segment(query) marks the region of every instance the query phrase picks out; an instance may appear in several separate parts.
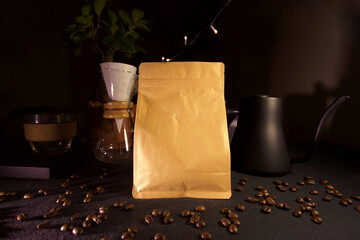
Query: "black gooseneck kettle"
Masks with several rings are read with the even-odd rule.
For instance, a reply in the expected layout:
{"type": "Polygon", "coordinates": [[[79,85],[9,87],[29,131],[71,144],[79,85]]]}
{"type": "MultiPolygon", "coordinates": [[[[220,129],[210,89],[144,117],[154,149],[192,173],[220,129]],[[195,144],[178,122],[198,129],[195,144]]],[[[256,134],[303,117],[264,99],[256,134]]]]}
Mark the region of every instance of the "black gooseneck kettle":
{"type": "MultiPolygon", "coordinates": [[[[231,140],[231,149],[232,169],[251,174],[265,176],[284,176],[292,170],[291,163],[298,163],[307,161],[311,159],[315,152],[319,143],[325,124],[330,115],[345,101],[351,97],[347,96],[342,96],[336,99],[327,109],[323,115],[318,125],[317,130],[312,145],[304,157],[290,160],[281,121],[282,111],[282,102],[281,98],[271,97],[264,95],[255,95],[240,102],[239,109],[242,109],[244,113],[236,117],[237,121],[237,126],[231,140]]],[[[229,129],[231,139],[231,129],[229,129]]]]}

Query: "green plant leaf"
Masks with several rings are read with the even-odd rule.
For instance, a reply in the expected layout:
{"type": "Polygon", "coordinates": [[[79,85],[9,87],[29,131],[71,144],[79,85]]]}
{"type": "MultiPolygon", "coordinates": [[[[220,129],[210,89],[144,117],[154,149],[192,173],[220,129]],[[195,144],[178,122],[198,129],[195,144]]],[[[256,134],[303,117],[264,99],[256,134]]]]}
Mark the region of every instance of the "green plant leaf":
{"type": "Polygon", "coordinates": [[[90,13],[91,9],[91,5],[84,5],[81,9],[82,16],[88,16],[90,13]]]}
{"type": "Polygon", "coordinates": [[[103,42],[105,45],[110,45],[114,40],[114,38],[110,35],[108,35],[104,37],[103,42]]]}
{"type": "Polygon", "coordinates": [[[91,26],[92,25],[93,15],[87,15],[86,18],[86,25],[91,26]]]}
{"type": "Polygon", "coordinates": [[[116,24],[117,20],[117,16],[116,15],[113,11],[109,10],[108,12],[108,16],[112,25],[116,24]]]}
{"type": "Polygon", "coordinates": [[[111,33],[114,35],[117,31],[119,28],[116,24],[115,24],[111,26],[110,29],[111,33]]]}
{"type": "Polygon", "coordinates": [[[86,25],[87,24],[86,19],[84,16],[79,16],[77,17],[76,17],[75,21],[77,21],[75,22],[79,24],[86,25]]]}
{"type": "Polygon", "coordinates": [[[79,47],[78,47],[73,50],[73,51],[76,56],[79,56],[81,52],[81,48],[79,47]]]}
{"type": "Polygon", "coordinates": [[[119,15],[121,19],[122,22],[126,25],[130,25],[131,23],[131,17],[129,13],[127,11],[120,9],[119,11],[119,15]]]}
{"type": "Polygon", "coordinates": [[[95,0],[94,4],[94,8],[96,13],[100,18],[101,13],[103,10],[107,1],[108,0],[95,0]]]}
{"type": "Polygon", "coordinates": [[[139,9],[133,9],[131,13],[132,17],[134,23],[136,23],[144,17],[144,11],[139,9]]]}

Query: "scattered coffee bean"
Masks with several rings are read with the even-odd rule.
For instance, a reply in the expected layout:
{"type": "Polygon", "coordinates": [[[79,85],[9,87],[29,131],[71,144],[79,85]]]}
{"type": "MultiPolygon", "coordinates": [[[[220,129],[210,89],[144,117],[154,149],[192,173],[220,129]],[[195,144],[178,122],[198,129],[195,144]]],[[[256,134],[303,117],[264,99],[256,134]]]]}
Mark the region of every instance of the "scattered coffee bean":
{"type": "Polygon", "coordinates": [[[22,213],[18,215],[17,214],[17,219],[18,221],[22,221],[26,219],[27,218],[27,214],[26,213],[22,213]]]}
{"type": "Polygon", "coordinates": [[[293,213],[294,216],[297,217],[301,217],[302,215],[302,211],[300,209],[296,209],[293,213]]]}
{"type": "Polygon", "coordinates": [[[37,228],[40,229],[44,229],[49,227],[51,223],[51,221],[45,221],[37,225],[37,228]]]}
{"type": "Polygon", "coordinates": [[[162,233],[156,233],[154,236],[154,240],[166,240],[166,235],[162,233]]]}
{"type": "Polygon", "coordinates": [[[164,224],[170,224],[174,221],[172,217],[170,216],[166,216],[166,218],[165,216],[163,220],[164,224]]]}
{"type": "Polygon", "coordinates": [[[267,203],[266,199],[260,199],[259,202],[260,205],[266,205],[267,203]]]}
{"type": "Polygon", "coordinates": [[[63,203],[64,208],[65,206],[69,206],[72,202],[70,199],[66,199],[63,203]]]}
{"type": "Polygon", "coordinates": [[[287,190],[286,186],[280,186],[278,189],[279,191],[284,192],[287,190]]]}
{"type": "Polygon", "coordinates": [[[296,202],[301,203],[305,202],[303,201],[305,200],[301,197],[298,197],[296,200],[296,202]]]}
{"type": "Polygon", "coordinates": [[[117,207],[115,208],[119,207],[123,207],[124,203],[125,202],[120,201],[119,202],[115,202],[113,205],[113,207],[117,207]]]}
{"type": "Polygon", "coordinates": [[[244,182],[248,181],[248,178],[247,177],[243,177],[239,180],[242,181],[246,181],[244,182]]]}
{"type": "Polygon", "coordinates": [[[137,227],[133,226],[129,226],[128,229],[129,232],[137,233],[139,231],[137,227]]]}
{"type": "Polygon", "coordinates": [[[289,191],[294,192],[299,191],[297,190],[299,189],[294,186],[293,186],[289,188],[289,191]]]}
{"type": "Polygon", "coordinates": [[[231,223],[229,219],[227,218],[222,218],[221,220],[221,224],[225,227],[229,226],[231,223]]]}
{"type": "Polygon", "coordinates": [[[307,196],[305,196],[304,199],[306,202],[311,202],[312,201],[311,197],[307,196]]]}
{"type": "Polygon", "coordinates": [[[331,185],[327,184],[329,185],[325,185],[326,190],[327,189],[334,190],[336,189],[331,185]]]}
{"type": "Polygon", "coordinates": [[[234,224],[230,224],[228,227],[229,232],[234,234],[238,232],[238,229],[236,225],[234,224]]]}
{"type": "Polygon", "coordinates": [[[349,205],[348,202],[343,199],[340,201],[340,204],[344,206],[348,206],[349,205]]]}
{"type": "Polygon", "coordinates": [[[355,208],[355,210],[359,211],[360,213],[360,205],[357,205],[355,208]]]}
{"type": "Polygon", "coordinates": [[[104,192],[104,190],[103,186],[97,186],[96,189],[96,193],[100,193],[99,194],[104,192]]]}
{"type": "Polygon", "coordinates": [[[239,182],[239,186],[240,185],[244,186],[246,183],[247,182],[242,180],[239,182]]]}
{"type": "Polygon", "coordinates": [[[65,193],[67,195],[69,195],[73,194],[73,190],[69,189],[67,189],[65,193]]]}
{"type": "Polygon", "coordinates": [[[92,197],[85,197],[83,200],[84,203],[88,203],[92,201],[92,197]]]}
{"type": "Polygon", "coordinates": [[[83,234],[84,231],[82,227],[78,226],[77,226],[73,228],[72,232],[75,236],[79,236],[79,235],[83,234]]]}
{"type": "Polygon", "coordinates": [[[267,206],[265,206],[262,210],[263,213],[268,214],[271,212],[271,208],[267,206]]]}
{"type": "Polygon", "coordinates": [[[274,205],[275,204],[275,200],[274,199],[270,197],[266,197],[266,201],[268,205],[274,205]]]}
{"type": "Polygon", "coordinates": [[[240,203],[236,206],[236,210],[237,210],[241,212],[245,211],[245,207],[244,204],[240,203]]]}
{"type": "Polygon", "coordinates": [[[299,208],[300,211],[305,212],[306,211],[306,207],[304,205],[300,205],[299,208]]]}
{"type": "Polygon", "coordinates": [[[344,196],[340,193],[334,193],[333,196],[340,198],[342,198],[344,196]]]}
{"type": "Polygon", "coordinates": [[[315,185],[316,184],[315,180],[311,179],[310,179],[306,181],[305,180],[305,184],[311,185],[315,185]]]}
{"type": "Polygon", "coordinates": [[[154,221],[153,216],[151,215],[146,215],[145,218],[144,217],[146,223],[149,224],[153,223],[154,221]]]}
{"type": "Polygon", "coordinates": [[[71,218],[72,222],[73,221],[81,217],[81,213],[75,213],[71,218]]]}
{"type": "Polygon", "coordinates": [[[343,198],[344,202],[345,201],[350,205],[354,204],[353,203],[353,201],[349,198],[343,198]]]}
{"type": "Polygon", "coordinates": [[[231,211],[228,215],[229,218],[238,218],[238,215],[236,213],[232,212],[231,211]]]}
{"type": "Polygon", "coordinates": [[[230,213],[232,211],[230,209],[226,208],[222,208],[221,211],[221,213],[226,214],[230,213]]]}
{"type": "Polygon", "coordinates": [[[240,226],[240,221],[237,219],[233,218],[232,220],[231,218],[231,223],[237,225],[235,226],[240,226]]]}
{"type": "Polygon", "coordinates": [[[83,228],[87,228],[91,227],[92,223],[90,220],[84,220],[82,223],[83,228]]]}
{"type": "Polygon", "coordinates": [[[165,217],[172,215],[170,214],[172,213],[168,210],[166,210],[161,214],[165,217]]]}
{"type": "Polygon", "coordinates": [[[106,206],[100,206],[99,209],[99,213],[102,214],[108,213],[108,207],[106,206]]]}
{"type": "Polygon", "coordinates": [[[205,211],[206,210],[205,206],[201,205],[200,205],[196,207],[195,211],[201,213],[205,211]]]}
{"type": "Polygon", "coordinates": [[[312,215],[310,216],[316,216],[314,215],[319,216],[319,212],[318,211],[313,209],[310,214],[312,215]]]}
{"type": "Polygon", "coordinates": [[[6,191],[0,191],[0,196],[6,196],[6,191]]]}
{"type": "Polygon", "coordinates": [[[303,181],[298,181],[297,184],[303,186],[305,185],[305,182],[303,181]]]}
{"type": "Polygon", "coordinates": [[[203,220],[199,220],[196,224],[196,227],[200,229],[200,228],[204,228],[206,225],[206,224],[203,220]]]}
{"type": "Polygon", "coordinates": [[[211,239],[212,236],[211,235],[209,232],[204,232],[201,234],[201,238],[204,240],[208,240],[211,239]]]}
{"type": "Polygon", "coordinates": [[[81,186],[80,184],[80,189],[83,189],[87,187],[87,184],[82,184],[81,186]]]}
{"type": "Polygon", "coordinates": [[[34,197],[34,195],[30,193],[26,193],[23,197],[25,199],[29,199],[34,197]]]}
{"type": "Polygon", "coordinates": [[[290,204],[286,203],[284,203],[284,205],[283,209],[288,210],[290,210],[291,207],[290,204]]]}
{"type": "Polygon", "coordinates": [[[44,214],[43,217],[46,218],[50,218],[54,217],[59,213],[56,211],[51,211],[49,212],[44,214]]]}
{"type": "Polygon", "coordinates": [[[238,186],[236,187],[235,187],[234,191],[240,192],[243,191],[243,187],[242,186],[238,186]]]}
{"type": "Polygon", "coordinates": [[[327,195],[326,195],[322,198],[324,201],[328,201],[327,202],[331,200],[331,196],[327,195]]]}
{"type": "Polygon", "coordinates": [[[152,216],[156,217],[161,215],[162,213],[162,211],[158,209],[154,209],[151,214],[152,214],[152,216]]]}
{"type": "Polygon", "coordinates": [[[85,220],[92,221],[93,219],[94,218],[98,215],[94,214],[89,214],[86,218],[85,220]]]}
{"type": "Polygon", "coordinates": [[[315,216],[312,216],[311,220],[315,223],[320,224],[322,223],[322,218],[321,218],[317,215],[313,215],[315,216]]]}
{"type": "Polygon", "coordinates": [[[200,213],[195,211],[191,211],[190,214],[191,216],[196,215],[200,215],[200,213]]]}
{"type": "Polygon", "coordinates": [[[276,205],[277,208],[282,209],[284,206],[285,205],[281,202],[278,202],[276,205]]]}
{"type": "Polygon", "coordinates": [[[247,196],[249,197],[245,200],[251,203],[257,203],[258,201],[258,200],[250,196],[247,196]]]}
{"type": "Polygon", "coordinates": [[[129,204],[125,206],[125,210],[133,210],[135,206],[135,204],[129,204]]]}
{"type": "Polygon", "coordinates": [[[103,221],[108,219],[108,215],[106,213],[102,213],[97,216],[103,220],[103,221]]]}
{"type": "Polygon", "coordinates": [[[101,216],[95,216],[92,220],[94,223],[99,224],[103,222],[103,220],[101,216]]]}
{"type": "Polygon", "coordinates": [[[351,195],[351,197],[355,200],[360,200],[360,196],[358,195],[351,195]]]}
{"type": "Polygon", "coordinates": [[[61,187],[65,188],[66,187],[70,184],[67,182],[63,182],[61,185],[61,187]]]}
{"type": "Polygon", "coordinates": [[[282,183],[282,181],[278,179],[274,180],[273,183],[277,185],[281,185],[282,183]]]}
{"type": "Polygon", "coordinates": [[[60,231],[66,231],[70,230],[69,225],[68,224],[64,224],[60,227],[60,231]]]}
{"type": "Polygon", "coordinates": [[[190,223],[194,224],[198,222],[200,219],[200,215],[193,215],[190,219],[190,223]]]}
{"type": "Polygon", "coordinates": [[[49,211],[51,212],[56,211],[56,212],[60,211],[63,207],[60,205],[58,205],[54,207],[49,211]]]}
{"type": "Polygon", "coordinates": [[[309,193],[313,195],[318,195],[320,193],[316,190],[311,190],[309,193]]]}
{"type": "Polygon", "coordinates": [[[255,196],[259,198],[264,196],[264,192],[260,191],[261,192],[258,192],[255,196]]]}
{"type": "Polygon", "coordinates": [[[318,182],[321,184],[326,185],[329,183],[328,180],[324,179],[322,179],[318,182]]]}
{"type": "Polygon", "coordinates": [[[121,236],[121,239],[133,238],[134,237],[134,233],[130,231],[125,231],[127,232],[123,232],[121,236]]]}
{"type": "Polygon", "coordinates": [[[326,193],[331,194],[335,194],[335,191],[331,189],[327,189],[326,192],[326,193]]]}
{"type": "Polygon", "coordinates": [[[181,216],[183,217],[187,217],[190,216],[190,210],[184,210],[181,212],[181,216]]]}

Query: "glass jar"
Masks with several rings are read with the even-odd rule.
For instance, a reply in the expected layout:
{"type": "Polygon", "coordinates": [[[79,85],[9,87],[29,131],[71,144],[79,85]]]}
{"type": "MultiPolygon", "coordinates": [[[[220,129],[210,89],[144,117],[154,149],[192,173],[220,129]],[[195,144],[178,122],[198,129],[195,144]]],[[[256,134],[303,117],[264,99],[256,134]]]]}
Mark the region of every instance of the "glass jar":
{"type": "Polygon", "coordinates": [[[109,102],[104,105],[104,115],[103,113],[104,120],[102,130],[98,141],[94,149],[94,154],[97,159],[104,162],[117,163],[126,163],[132,161],[133,147],[133,125],[134,115],[132,109],[134,104],[124,101],[118,102],[109,102]]]}

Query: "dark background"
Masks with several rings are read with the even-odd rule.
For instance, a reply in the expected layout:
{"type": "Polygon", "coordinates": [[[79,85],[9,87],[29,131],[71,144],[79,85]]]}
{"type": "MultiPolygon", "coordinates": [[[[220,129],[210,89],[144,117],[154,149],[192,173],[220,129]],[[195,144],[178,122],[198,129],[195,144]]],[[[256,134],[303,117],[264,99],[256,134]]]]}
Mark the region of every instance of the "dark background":
{"type": "MultiPolygon", "coordinates": [[[[253,0],[233,0],[219,17],[214,25],[220,32],[215,36],[209,28],[200,36],[195,44],[187,49],[177,60],[182,61],[220,61],[225,63],[225,97],[229,107],[236,107],[240,98],[248,97],[254,94],[266,94],[284,98],[283,120],[287,141],[295,143],[305,143],[311,141],[318,121],[328,104],[336,97],[342,95],[349,95],[353,98],[342,106],[327,125],[327,131],[324,137],[325,141],[360,149],[359,77],[360,43],[360,1],[354,0],[253,0]]],[[[84,52],[78,58],[65,50],[63,38],[66,27],[79,15],[83,1],[77,0],[15,0],[1,2],[0,14],[0,141],[23,139],[22,114],[45,106],[75,112],[79,121],[79,135],[85,134],[90,129],[95,118],[89,111],[88,100],[95,100],[97,82],[100,77],[98,60],[92,52],[84,52]]],[[[125,9],[139,8],[145,10],[145,17],[153,21],[151,34],[144,35],[147,55],[136,57],[134,64],[147,61],[161,61],[161,57],[171,58],[182,49],[184,34],[191,41],[200,30],[209,25],[217,13],[227,0],[210,1],[206,0],[135,0],[111,1],[125,9]]]]}

